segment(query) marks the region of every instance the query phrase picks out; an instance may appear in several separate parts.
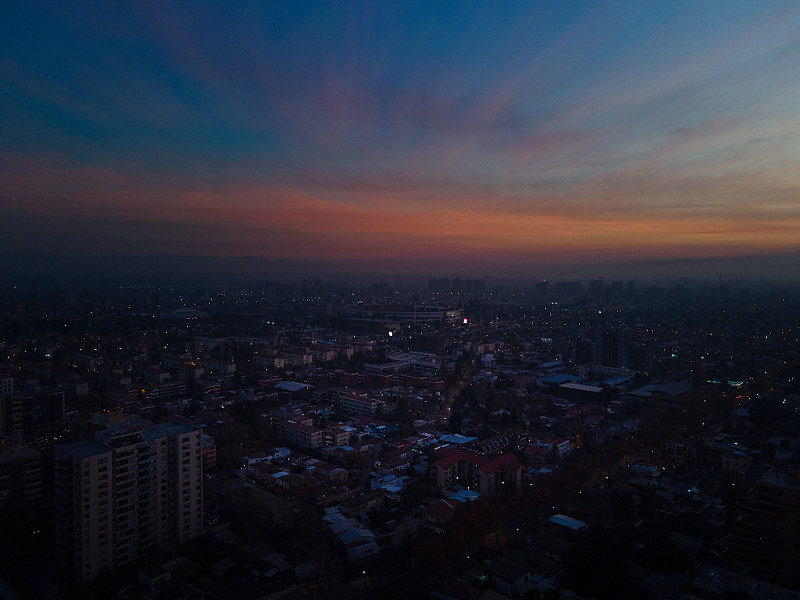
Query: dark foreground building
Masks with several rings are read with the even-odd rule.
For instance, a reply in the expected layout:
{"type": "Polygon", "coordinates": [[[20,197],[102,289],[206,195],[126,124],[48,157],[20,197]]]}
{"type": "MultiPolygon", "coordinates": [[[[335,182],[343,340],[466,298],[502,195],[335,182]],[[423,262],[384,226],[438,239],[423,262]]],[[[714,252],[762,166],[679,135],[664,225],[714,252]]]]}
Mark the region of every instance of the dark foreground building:
{"type": "Polygon", "coordinates": [[[742,571],[755,577],[766,579],[788,586],[800,586],[800,470],[791,470],[786,474],[771,472],[764,476],[742,501],[740,513],[732,526],[732,547],[735,562],[742,571]]]}
{"type": "Polygon", "coordinates": [[[202,534],[202,488],[201,431],[188,425],[166,423],[153,426],[142,431],[105,430],[98,433],[96,442],[79,442],[58,447],[55,454],[55,506],[57,551],[64,573],[77,581],[88,580],[132,560],[151,547],[171,548],[202,534]]]}

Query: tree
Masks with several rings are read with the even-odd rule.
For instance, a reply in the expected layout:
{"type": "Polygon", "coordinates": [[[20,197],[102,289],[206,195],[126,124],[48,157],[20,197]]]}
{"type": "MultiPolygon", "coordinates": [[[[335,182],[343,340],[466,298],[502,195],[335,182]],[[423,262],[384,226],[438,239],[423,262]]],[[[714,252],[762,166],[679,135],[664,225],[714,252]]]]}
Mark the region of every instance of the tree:
{"type": "Polygon", "coordinates": [[[448,421],[448,430],[452,433],[457,434],[461,433],[464,415],[461,411],[455,410],[451,412],[448,421]]]}
{"type": "Polygon", "coordinates": [[[629,570],[625,559],[624,550],[618,538],[603,530],[592,529],[589,533],[564,554],[563,561],[566,571],[564,585],[581,595],[588,595],[603,600],[624,597],[625,591],[630,589],[629,570]]]}
{"type": "Polygon", "coordinates": [[[750,419],[759,426],[768,424],[774,421],[777,407],[777,401],[772,399],[766,394],[756,394],[750,398],[747,406],[750,419]]]}

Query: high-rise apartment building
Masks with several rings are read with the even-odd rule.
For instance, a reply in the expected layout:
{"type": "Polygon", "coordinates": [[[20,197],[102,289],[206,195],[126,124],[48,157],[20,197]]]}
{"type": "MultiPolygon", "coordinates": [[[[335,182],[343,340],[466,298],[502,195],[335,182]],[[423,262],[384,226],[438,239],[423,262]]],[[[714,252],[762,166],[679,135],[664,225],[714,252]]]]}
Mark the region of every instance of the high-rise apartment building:
{"type": "Polygon", "coordinates": [[[37,387],[33,389],[16,391],[0,396],[0,435],[18,443],[34,444],[62,434],[65,420],[65,397],[63,389],[43,387],[37,387]]]}
{"type": "Polygon", "coordinates": [[[583,338],[575,344],[574,359],[577,363],[591,363],[598,365],[618,368],[625,367],[638,371],[652,371],[653,355],[653,349],[646,343],[628,339],[628,333],[623,330],[608,330],[589,338],[583,338]]]}
{"type": "Polygon", "coordinates": [[[85,441],[58,447],[55,454],[55,498],[57,551],[65,571],[78,581],[91,579],[108,570],[132,560],[152,546],[169,548],[202,534],[202,484],[201,434],[199,429],[187,425],[167,423],[141,430],[108,429],[98,432],[96,442],[85,441]]]}
{"type": "Polygon", "coordinates": [[[736,566],[746,574],[794,587],[800,585],[800,471],[791,470],[786,474],[772,472],[766,474],[741,502],[741,511],[732,524],[731,548],[736,566]]]}
{"type": "Polygon", "coordinates": [[[111,568],[114,564],[112,552],[113,547],[111,502],[112,448],[89,441],[59,447],[55,454],[55,515],[56,547],[65,575],[71,574],[78,581],[91,579],[111,568]]]}
{"type": "Polygon", "coordinates": [[[11,441],[0,438],[0,510],[9,505],[26,505],[30,506],[38,503],[41,499],[42,494],[41,477],[41,457],[40,453],[32,449],[20,446],[11,441]]]}
{"type": "MultiPolygon", "coordinates": [[[[167,423],[153,426],[142,432],[143,439],[158,440],[160,445],[166,436],[167,441],[167,450],[166,473],[171,500],[168,506],[170,512],[175,518],[170,520],[169,539],[175,543],[181,544],[202,534],[203,479],[202,466],[202,435],[199,428],[181,424],[167,423]]],[[[164,475],[164,462],[159,467],[164,475]]]]}
{"type": "Polygon", "coordinates": [[[627,357],[626,348],[626,336],[624,331],[609,330],[603,332],[600,336],[600,364],[605,366],[618,367],[625,366],[627,357]]]}

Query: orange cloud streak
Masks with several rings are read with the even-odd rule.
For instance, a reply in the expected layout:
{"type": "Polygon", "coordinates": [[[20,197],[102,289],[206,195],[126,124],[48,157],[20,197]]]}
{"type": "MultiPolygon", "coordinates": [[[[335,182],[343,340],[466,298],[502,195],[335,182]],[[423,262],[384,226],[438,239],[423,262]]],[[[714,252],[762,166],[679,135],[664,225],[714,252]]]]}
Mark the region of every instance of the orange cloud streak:
{"type": "MultiPolygon", "coordinates": [[[[347,194],[354,199],[343,202],[325,198],[326,191],[308,191],[297,187],[253,184],[194,189],[179,182],[142,181],[131,175],[90,167],[75,169],[40,163],[20,164],[2,173],[5,188],[15,205],[7,208],[42,214],[111,218],[139,222],[192,222],[241,233],[253,250],[262,249],[275,256],[311,258],[359,258],[370,252],[375,257],[424,257],[435,253],[514,257],[547,254],[599,253],[609,258],[637,256],[726,255],[795,248],[800,230],[800,214],[778,202],[769,210],[755,210],[749,216],[733,213],[722,218],[716,210],[684,217],[679,210],[624,212],[624,205],[598,213],[584,199],[598,193],[589,187],[573,190],[579,198],[458,198],[453,191],[437,196],[433,202],[425,192],[375,187],[347,194]]],[[[197,240],[197,252],[213,252],[206,238],[197,240]]]]}

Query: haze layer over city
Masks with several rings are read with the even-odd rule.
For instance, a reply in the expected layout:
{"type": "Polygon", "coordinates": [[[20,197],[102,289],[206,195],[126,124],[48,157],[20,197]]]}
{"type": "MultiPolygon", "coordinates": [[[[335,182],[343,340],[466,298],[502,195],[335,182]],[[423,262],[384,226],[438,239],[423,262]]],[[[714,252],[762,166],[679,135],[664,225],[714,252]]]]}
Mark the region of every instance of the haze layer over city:
{"type": "Polygon", "coordinates": [[[158,600],[429,600],[796,600],[800,595],[800,92],[800,3],[629,2],[30,2],[0,5],[0,598],[158,600]]]}

